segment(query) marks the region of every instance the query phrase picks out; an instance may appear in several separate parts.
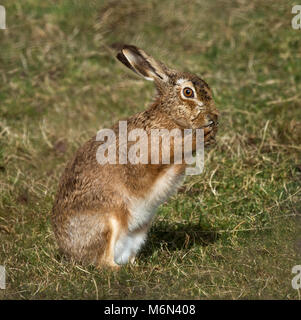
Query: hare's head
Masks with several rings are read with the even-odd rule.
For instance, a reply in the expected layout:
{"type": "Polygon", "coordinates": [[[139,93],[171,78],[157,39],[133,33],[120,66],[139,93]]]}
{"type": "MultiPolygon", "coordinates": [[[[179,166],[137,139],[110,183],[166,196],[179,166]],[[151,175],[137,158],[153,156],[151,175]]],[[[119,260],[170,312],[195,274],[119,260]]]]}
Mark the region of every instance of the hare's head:
{"type": "Polygon", "coordinates": [[[205,135],[211,135],[216,132],[217,126],[218,113],[213,100],[211,91],[207,83],[196,75],[186,72],[180,72],[171,69],[160,62],[154,59],[142,50],[132,45],[124,45],[116,57],[129,68],[146,79],[154,81],[158,92],[157,102],[163,112],[167,114],[176,124],[182,128],[193,128],[191,129],[203,128],[205,135]]]}

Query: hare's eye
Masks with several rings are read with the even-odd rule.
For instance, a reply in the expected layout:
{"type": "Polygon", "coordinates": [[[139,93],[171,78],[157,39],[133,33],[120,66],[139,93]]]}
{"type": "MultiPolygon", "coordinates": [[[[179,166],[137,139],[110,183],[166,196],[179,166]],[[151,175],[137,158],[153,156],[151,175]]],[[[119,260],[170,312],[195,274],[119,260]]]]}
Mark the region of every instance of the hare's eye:
{"type": "Polygon", "coordinates": [[[183,89],[183,93],[185,97],[193,98],[194,96],[193,90],[191,88],[187,87],[186,87],[183,89]]]}

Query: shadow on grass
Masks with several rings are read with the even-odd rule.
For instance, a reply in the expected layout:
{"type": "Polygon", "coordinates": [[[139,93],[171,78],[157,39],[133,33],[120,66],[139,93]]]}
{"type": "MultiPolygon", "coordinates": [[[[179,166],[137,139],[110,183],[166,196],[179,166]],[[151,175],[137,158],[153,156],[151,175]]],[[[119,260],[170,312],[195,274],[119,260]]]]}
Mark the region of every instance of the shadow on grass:
{"type": "Polygon", "coordinates": [[[199,224],[190,224],[186,225],[182,224],[173,224],[169,222],[164,222],[153,226],[148,234],[147,241],[140,254],[140,258],[145,258],[153,254],[154,251],[161,248],[166,249],[169,251],[186,250],[191,248],[195,246],[206,246],[215,242],[219,238],[219,234],[213,230],[207,230],[199,224]]]}

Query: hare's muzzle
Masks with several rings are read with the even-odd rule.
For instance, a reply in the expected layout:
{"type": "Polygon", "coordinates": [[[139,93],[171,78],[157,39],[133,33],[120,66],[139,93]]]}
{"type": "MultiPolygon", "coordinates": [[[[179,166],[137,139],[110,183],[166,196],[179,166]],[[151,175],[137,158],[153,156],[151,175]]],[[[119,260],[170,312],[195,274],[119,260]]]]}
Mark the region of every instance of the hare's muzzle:
{"type": "Polygon", "coordinates": [[[217,126],[218,124],[218,115],[214,113],[210,114],[206,116],[207,123],[204,127],[204,128],[208,127],[212,128],[217,126]]]}
{"type": "Polygon", "coordinates": [[[206,123],[203,127],[204,133],[205,142],[209,142],[209,140],[211,141],[215,136],[217,132],[218,122],[218,115],[215,113],[210,113],[206,115],[205,120],[206,118],[206,123]]]}

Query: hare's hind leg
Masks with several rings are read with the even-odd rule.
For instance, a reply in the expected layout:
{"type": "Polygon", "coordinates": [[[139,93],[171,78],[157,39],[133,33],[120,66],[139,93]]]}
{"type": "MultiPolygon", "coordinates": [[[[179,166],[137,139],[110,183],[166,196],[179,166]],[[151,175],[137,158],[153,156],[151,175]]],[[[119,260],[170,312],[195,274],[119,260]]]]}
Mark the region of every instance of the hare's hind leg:
{"type": "Polygon", "coordinates": [[[59,235],[62,235],[59,240],[60,246],[67,254],[73,256],[77,261],[95,265],[100,268],[108,266],[109,267],[117,268],[118,266],[114,261],[114,248],[121,229],[121,225],[120,223],[113,214],[97,213],[92,214],[90,213],[81,213],[72,216],[66,224],[64,228],[65,232],[60,232],[59,235]]]}

